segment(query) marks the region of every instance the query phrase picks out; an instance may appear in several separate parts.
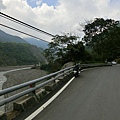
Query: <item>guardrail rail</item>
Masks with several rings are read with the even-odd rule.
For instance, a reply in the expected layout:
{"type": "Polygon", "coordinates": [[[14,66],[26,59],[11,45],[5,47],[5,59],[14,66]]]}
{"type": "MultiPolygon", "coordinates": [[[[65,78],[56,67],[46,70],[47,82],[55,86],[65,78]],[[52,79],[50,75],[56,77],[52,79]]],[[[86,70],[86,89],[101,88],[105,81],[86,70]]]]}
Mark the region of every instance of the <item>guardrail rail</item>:
{"type": "MultiPolygon", "coordinates": [[[[53,83],[51,82],[56,83],[54,82],[61,79],[62,76],[64,80],[65,75],[66,76],[69,76],[72,72],[72,77],[73,75],[75,66],[70,66],[72,67],[68,67],[59,71],[52,73],[37,79],[32,80],[28,82],[27,82],[17,85],[1,90],[0,91],[0,96],[7,94],[12,92],[26,87],[29,86],[29,88],[21,92],[15,94],[4,99],[0,101],[0,106],[4,105],[15,100],[24,96],[30,93],[33,93],[31,94],[36,95],[36,90],[41,88],[44,87],[50,83],[53,83]]],[[[80,70],[88,68],[98,67],[107,66],[111,66],[111,64],[81,64],[79,68],[80,70]]],[[[7,120],[6,118],[5,120],[7,120]]]]}

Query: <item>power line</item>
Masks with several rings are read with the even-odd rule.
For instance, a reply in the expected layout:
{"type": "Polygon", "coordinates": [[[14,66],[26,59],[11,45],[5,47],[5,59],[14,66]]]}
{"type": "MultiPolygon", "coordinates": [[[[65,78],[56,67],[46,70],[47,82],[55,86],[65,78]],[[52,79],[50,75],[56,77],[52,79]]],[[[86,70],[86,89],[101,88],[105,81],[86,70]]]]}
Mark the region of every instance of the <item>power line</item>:
{"type": "Polygon", "coordinates": [[[31,25],[19,20],[8,15],[4,13],[0,12],[0,16],[12,21],[22,25],[29,28],[37,31],[52,37],[56,37],[50,33],[47,32],[37,28],[31,25]]]}
{"type": "Polygon", "coordinates": [[[38,37],[32,35],[19,30],[13,28],[5,25],[4,24],[0,24],[2,26],[15,31],[29,36],[43,41],[47,42],[49,42],[45,40],[38,37]]]}

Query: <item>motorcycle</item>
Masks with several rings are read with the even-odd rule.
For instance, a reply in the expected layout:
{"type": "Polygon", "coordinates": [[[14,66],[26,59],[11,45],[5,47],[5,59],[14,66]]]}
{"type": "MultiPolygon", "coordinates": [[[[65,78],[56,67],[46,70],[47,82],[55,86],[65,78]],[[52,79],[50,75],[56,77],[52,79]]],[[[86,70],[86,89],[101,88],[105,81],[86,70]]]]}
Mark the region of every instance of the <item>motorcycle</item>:
{"type": "Polygon", "coordinates": [[[80,72],[80,68],[79,65],[76,65],[73,70],[73,73],[75,77],[79,77],[78,76],[80,72]]]}
{"type": "Polygon", "coordinates": [[[74,70],[73,72],[75,77],[78,77],[79,73],[78,71],[74,70]]]}

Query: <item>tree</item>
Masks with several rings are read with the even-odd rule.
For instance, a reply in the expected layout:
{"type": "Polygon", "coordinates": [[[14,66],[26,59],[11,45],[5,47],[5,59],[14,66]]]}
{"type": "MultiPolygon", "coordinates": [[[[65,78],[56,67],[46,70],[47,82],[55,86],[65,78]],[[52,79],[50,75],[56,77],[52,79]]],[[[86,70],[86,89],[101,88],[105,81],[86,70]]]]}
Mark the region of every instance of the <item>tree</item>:
{"type": "Polygon", "coordinates": [[[86,24],[83,31],[84,31],[85,35],[83,39],[82,39],[86,44],[87,45],[91,47],[95,53],[98,59],[102,60],[103,61],[109,58],[110,56],[112,60],[113,59],[117,56],[119,51],[120,46],[119,42],[120,43],[119,39],[120,35],[120,31],[119,30],[120,28],[118,27],[117,26],[119,22],[111,19],[104,20],[103,18],[97,18],[91,23],[86,24]],[[117,55],[115,55],[116,53],[117,50],[117,55]]]}
{"type": "Polygon", "coordinates": [[[51,64],[58,64],[54,66],[62,65],[66,63],[66,62],[73,61],[79,61],[83,59],[84,51],[85,50],[84,47],[83,43],[77,40],[78,37],[74,36],[73,36],[69,34],[70,35],[65,35],[61,36],[57,35],[52,39],[54,41],[50,43],[49,42],[48,49],[47,48],[44,52],[44,54],[47,59],[50,65],[51,64]]]}
{"type": "Polygon", "coordinates": [[[58,59],[60,60],[61,58],[62,62],[64,59],[64,63],[66,60],[67,62],[70,61],[82,60],[82,57],[83,59],[85,49],[83,43],[80,41],[78,41],[76,36],[66,35],[61,36],[57,35],[52,39],[54,41],[48,44],[49,48],[46,50],[44,51],[46,52],[45,55],[47,58],[53,58],[50,60],[55,61],[58,59]]]}
{"type": "Polygon", "coordinates": [[[78,61],[83,60],[84,55],[85,51],[85,48],[82,42],[78,42],[77,44],[69,44],[67,47],[67,57],[71,57],[69,59],[71,58],[71,61],[78,61]]]}

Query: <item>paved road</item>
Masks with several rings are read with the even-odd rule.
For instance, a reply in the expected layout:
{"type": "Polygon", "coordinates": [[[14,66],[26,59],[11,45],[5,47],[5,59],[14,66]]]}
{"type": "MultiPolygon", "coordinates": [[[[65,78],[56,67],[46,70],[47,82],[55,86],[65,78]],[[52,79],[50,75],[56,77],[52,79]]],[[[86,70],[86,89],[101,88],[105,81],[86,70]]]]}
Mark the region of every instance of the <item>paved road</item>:
{"type": "Polygon", "coordinates": [[[120,120],[120,66],[112,66],[114,67],[109,67],[97,68],[82,72],[80,76],[73,81],[58,98],[54,100],[51,104],[32,120],[120,120]]]}

